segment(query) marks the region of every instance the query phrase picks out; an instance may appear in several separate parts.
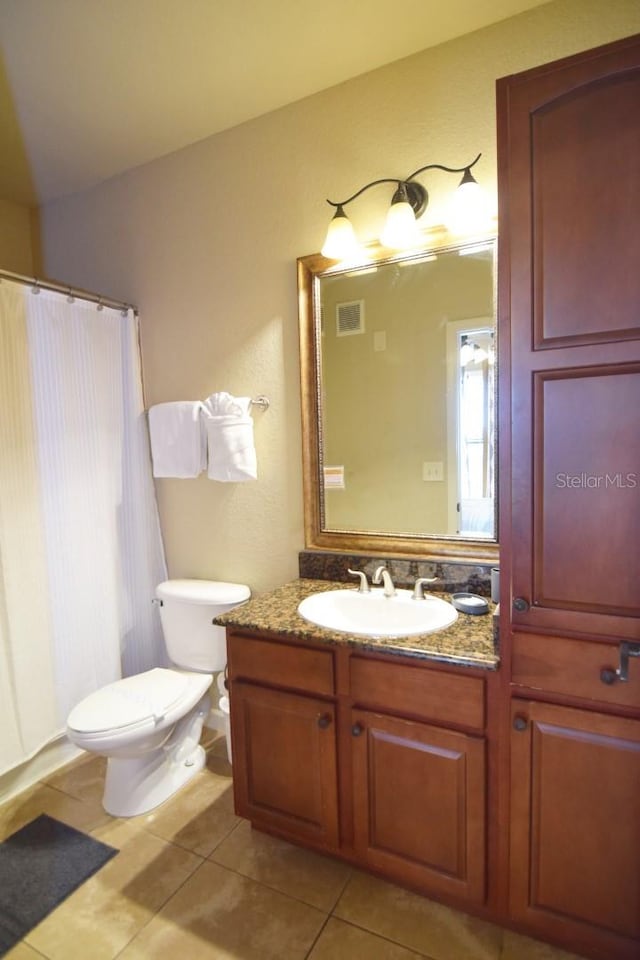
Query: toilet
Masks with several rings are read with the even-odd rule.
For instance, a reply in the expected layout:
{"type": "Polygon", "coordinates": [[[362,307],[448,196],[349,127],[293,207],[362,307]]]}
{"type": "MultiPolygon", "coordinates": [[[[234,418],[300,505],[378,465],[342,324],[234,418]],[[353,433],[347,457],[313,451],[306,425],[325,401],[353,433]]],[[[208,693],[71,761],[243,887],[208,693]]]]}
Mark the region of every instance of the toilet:
{"type": "Polygon", "coordinates": [[[251,594],[248,586],[233,583],[184,579],[165,581],[157,586],[156,591],[166,649],[174,668],[156,668],[109,684],[88,696],[72,709],[67,721],[67,737],[79,748],[108,757],[103,803],[104,809],[113,816],[130,817],[146,813],[169,798],[204,767],[205,753],[199,742],[203,724],[210,711],[209,689],[214,675],[226,667],[226,640],[224,628],[214,625],[212,619],[247,600],[251,594]]]}

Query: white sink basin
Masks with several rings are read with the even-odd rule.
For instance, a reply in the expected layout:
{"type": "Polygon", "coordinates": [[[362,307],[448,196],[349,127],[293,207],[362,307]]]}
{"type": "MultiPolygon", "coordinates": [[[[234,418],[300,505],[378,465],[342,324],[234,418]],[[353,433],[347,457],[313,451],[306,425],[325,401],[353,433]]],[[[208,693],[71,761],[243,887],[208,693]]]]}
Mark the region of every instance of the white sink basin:
{"type": "Polygon", "coordinates": [[[401,637],[431,633],[446,628],[457,619],[458,613],[451,604],[437,597],[425,595],[425,599],[414,600],[410,590],[397,589],[395,597],[385,597],[382,589],[361,593],[354,589],[340,589],[313,594],[305,599],[298,605],[298,613],[309,622],[336,631],[374,637],[401,637]]]}

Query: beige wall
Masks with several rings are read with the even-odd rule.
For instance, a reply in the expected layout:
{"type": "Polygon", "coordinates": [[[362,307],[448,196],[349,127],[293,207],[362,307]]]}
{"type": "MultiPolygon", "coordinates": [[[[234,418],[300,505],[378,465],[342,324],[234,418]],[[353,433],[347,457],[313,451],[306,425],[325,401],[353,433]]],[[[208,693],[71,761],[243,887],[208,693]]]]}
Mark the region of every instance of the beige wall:
{"type": "Polygon", "coordinates": [[[0,198],[0,269],[32,277],[35,272],[34,261],[34,253],[32,243],[32,222],[34,213],[30,207],[4,199],[0,198]]]}
{"type": "MultiPolygon", "coordinates": [[[[296,281],[295,258],[320,248],[329,214],[324,197],[341,198],[378,176],[403,176],[428,161],[456,165],[484,153],[476,169],[479,180],[495,196],[495,78],[640,31],[640,4],[635,0],[559,0],[513,19],[424,52],[250,122],[108,182],[84,194],[54,203],[42,211],[44,265],[48,276],[135,302],[141,310],[143,358],[148,402],[204,397],[214,390],[269,395],[272,409],[255,415],[260,475],[256,483],[224,485],[201,479],[191,481],[163,480],[156,484],[171,576],[215,577],[248,582],[258,592],[297,575],[297,551],[303,547],[296,281]]],[[[374,235],[374,217],[387,205],[382,187],[353,204],[353,221],[366,236],[374,235]]],[[[426,182],[432,199],[423,224],[441,222],[448,177],[434,173],[426,182]]]]}

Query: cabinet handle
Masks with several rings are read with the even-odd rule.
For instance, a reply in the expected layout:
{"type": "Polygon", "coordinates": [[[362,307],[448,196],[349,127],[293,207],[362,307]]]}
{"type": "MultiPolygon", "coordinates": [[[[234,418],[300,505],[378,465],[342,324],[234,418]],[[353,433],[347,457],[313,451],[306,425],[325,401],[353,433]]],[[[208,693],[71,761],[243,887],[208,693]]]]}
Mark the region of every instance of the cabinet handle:
{"type": "Polygon", "coordinates": [[[363,732],[364,728],[360,723],[356,723],[351,727],[351,732],[354,737],[360,736],[363,732]]]}
{"type": "Polygon", "coordinates": [[[330,714],[320,714],[317,719],[317,724],[320,729],[325,729],[329,727],[332,721],[332,718],[330,714]]]}
{"type": "Polygon", "coordinates": [[[516,715],[513,720],[513,727],[516,731],[521,732],[525,731],[528,726],[528,721],[526,717],[520,715],[516,715]]]}
{"type": "Polygon", "coordinates": [[[624,682],[629,682],[629,657],[640,657],[640,643],[636,643],[627,641],[622,641],[619,648],[620,664],[617,669],[606,667],[601,670],[600,675],[601,682],[610,685],[614,683],[618,680],[624,682]]]}
{"type": "Polygon", "coordinates": [[[524,598],[520,597],[516,597],[513,602],[513,606],[516,611],[521,612],[526,612],[529,610],[530,606],[529,602],[524,598]]]}

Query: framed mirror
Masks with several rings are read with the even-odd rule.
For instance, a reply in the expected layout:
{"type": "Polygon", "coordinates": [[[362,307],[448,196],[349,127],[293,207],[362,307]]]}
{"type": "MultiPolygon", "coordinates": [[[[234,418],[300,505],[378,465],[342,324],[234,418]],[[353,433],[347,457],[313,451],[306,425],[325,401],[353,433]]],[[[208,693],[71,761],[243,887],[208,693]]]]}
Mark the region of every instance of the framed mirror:
{"type": "Polygon", "coordinates": [[[375,244],[367,248],[367,262],[356,265],[337,264],[317,254],[298,259],[305,521],[306,548],[467,559],[488,562],[497,560],[496,487],[496,412],[495,239],[447,245],[437,230],[432,232],[427,246],[395,257],[375,244]]]}

